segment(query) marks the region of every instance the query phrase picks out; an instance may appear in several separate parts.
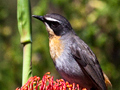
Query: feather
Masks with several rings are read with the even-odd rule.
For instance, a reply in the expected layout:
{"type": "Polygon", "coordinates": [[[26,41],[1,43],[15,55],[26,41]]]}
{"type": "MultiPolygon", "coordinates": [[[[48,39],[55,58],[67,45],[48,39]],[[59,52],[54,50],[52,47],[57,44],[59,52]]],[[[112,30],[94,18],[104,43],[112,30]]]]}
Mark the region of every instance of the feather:
{"type": "Polygon", "coordinates": [[[74,36],[72,39],[72,43],[70,47],[71,49],[72,54],[74,58],[80,66],[84,73],[89,77],[96,87],[98,87],[99,90],[106,90],[106,86],[104,81],[104,77],[102,71],[102,70],[97,59],[95,55],[92,51],[88,46],[88,45],[84,43],[85,42],[81,40],[78,36],[74,36]]]}

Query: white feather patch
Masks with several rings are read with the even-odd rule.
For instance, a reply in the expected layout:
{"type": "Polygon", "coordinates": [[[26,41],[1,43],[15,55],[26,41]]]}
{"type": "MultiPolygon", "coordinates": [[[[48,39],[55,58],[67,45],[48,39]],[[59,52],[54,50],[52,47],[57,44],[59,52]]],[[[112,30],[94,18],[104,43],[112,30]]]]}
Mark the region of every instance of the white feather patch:
{"type": "Polygon", "coordinates": [[[46,20],[51,21],[55,21],[60,22],[60,21],[53,18],[47,17],[45,17],[46,20]]]}

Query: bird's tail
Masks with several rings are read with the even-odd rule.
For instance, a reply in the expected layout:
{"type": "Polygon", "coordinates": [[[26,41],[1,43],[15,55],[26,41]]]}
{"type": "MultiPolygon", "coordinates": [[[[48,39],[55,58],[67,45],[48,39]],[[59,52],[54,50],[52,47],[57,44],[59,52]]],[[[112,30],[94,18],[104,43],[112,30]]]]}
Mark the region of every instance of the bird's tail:
{"type": "Polygon", "coordinates": [[[112,90],[112,85],[109,79],[105,73],[103,72],[104,77],[105,79],[105,83],[107,87],[108,90],[112,90]]]}

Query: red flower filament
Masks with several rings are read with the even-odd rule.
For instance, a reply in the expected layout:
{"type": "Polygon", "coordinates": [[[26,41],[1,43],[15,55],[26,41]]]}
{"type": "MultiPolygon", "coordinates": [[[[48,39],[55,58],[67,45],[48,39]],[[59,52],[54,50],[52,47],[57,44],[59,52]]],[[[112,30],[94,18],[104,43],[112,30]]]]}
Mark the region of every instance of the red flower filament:
{"type": "MultiPolygon", "coordinates": [[[[66,83],[63,79],[58,79],[55,81],[52,79],[55,77],[51,76],[50,77],[50,72],[47,72],[43,77],[41,81],[40,78],[41,77],[33,76],[35,77],[30,77],[26,84],[24,85],[20,88],[16,88],[16,90],[81,90],[78,84],[76,86],[75,83],[71,84],[70,85],[67,81],[66,83]]],[[[88,90],[86,89],[81,89],[84,90],[88,90]]]]}

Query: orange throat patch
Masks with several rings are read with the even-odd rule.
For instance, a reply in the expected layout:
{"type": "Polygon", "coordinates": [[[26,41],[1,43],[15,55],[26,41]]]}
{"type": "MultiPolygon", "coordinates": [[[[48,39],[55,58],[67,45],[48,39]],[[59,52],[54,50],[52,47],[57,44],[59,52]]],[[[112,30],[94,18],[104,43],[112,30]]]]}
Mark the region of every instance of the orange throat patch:
{"type": "Polygon", "coordinates": [[[49,41],[50,53],[52,59],[55,60],[62,54],[64,46],[63,48],[63,46],[60,39],[61,36],[51,35],[53,36],[49,37],[49,41]]]}

